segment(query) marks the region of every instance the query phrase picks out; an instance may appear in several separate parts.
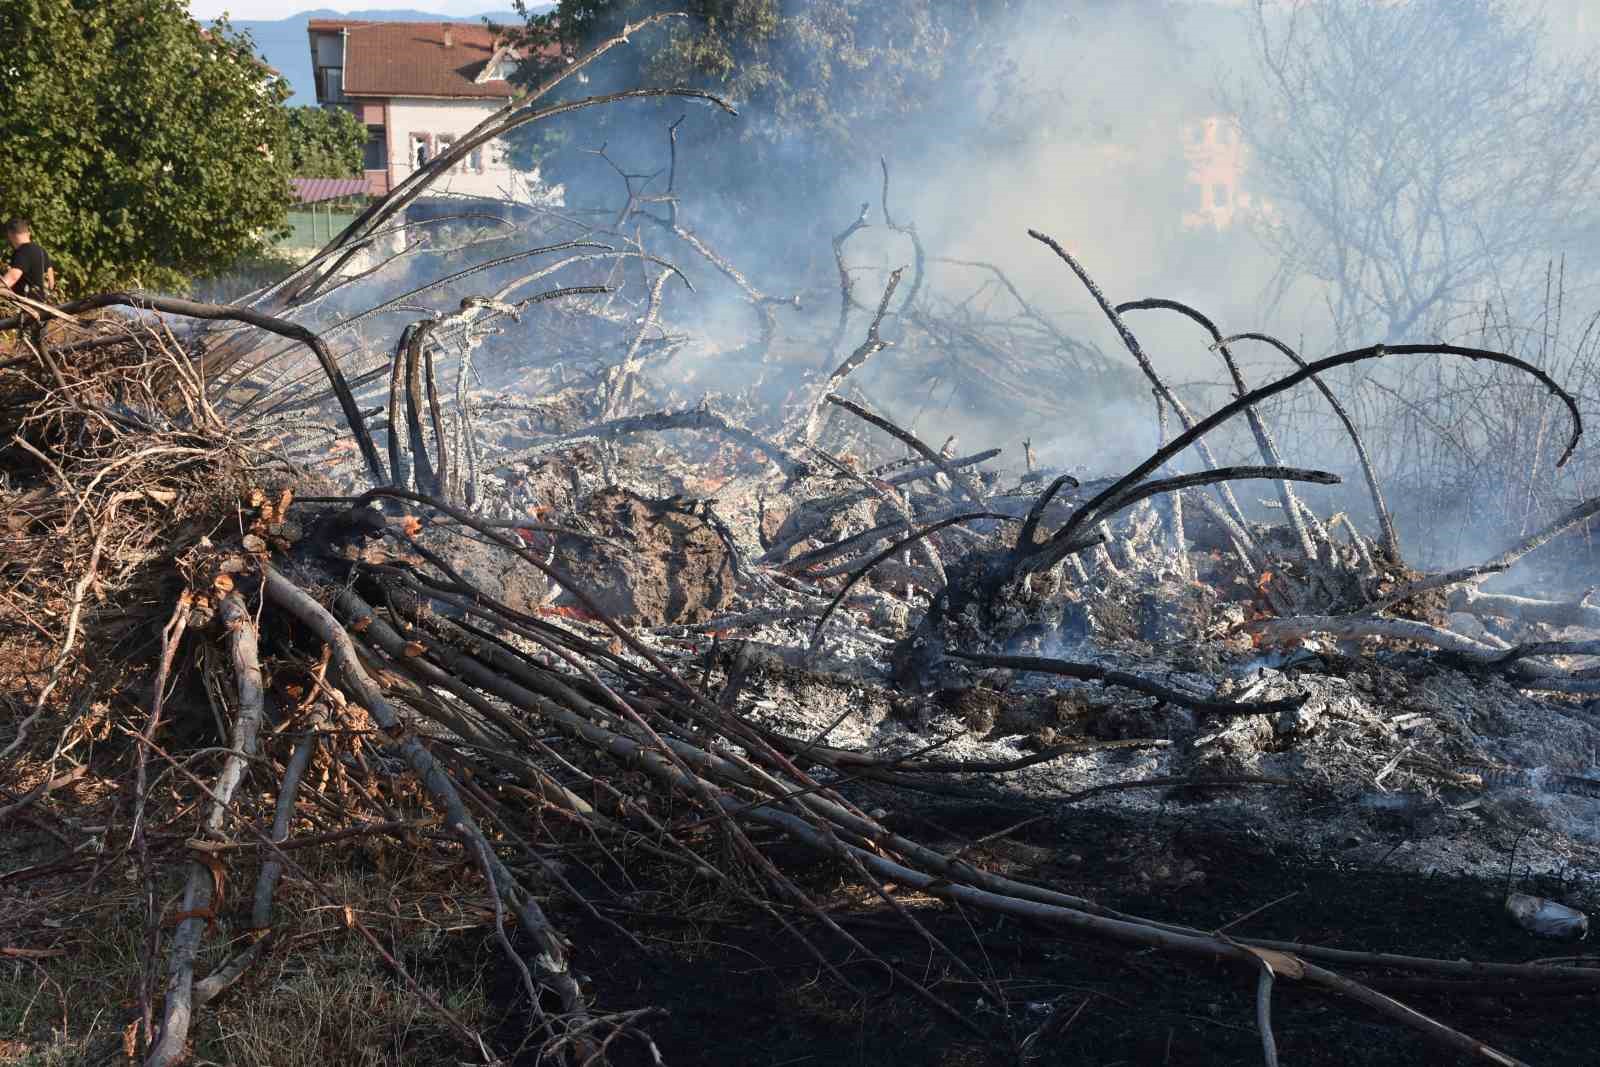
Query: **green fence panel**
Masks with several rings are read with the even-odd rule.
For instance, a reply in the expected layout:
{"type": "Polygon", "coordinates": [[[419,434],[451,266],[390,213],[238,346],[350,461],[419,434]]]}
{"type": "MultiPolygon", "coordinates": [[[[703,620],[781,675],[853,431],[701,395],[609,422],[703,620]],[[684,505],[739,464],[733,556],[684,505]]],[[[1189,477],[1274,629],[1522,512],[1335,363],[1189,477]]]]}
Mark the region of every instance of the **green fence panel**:
{"type": "Polygon", "coordinates": [[[289,211],[287,221],[292,233],[279,242],[280,246],[297,248],[318,247],[324,245],[356,219],[358,213],[351,211],[306,210],[289,211]]]}

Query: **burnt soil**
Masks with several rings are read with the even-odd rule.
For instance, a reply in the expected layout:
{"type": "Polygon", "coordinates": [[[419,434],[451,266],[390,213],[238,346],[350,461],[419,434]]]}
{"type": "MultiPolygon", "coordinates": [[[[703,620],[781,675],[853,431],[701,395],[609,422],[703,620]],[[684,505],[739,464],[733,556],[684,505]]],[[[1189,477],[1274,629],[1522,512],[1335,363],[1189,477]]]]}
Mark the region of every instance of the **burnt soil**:
{"type": "MultiPolygon", "coordinates": [[[[703,909],[701,921],[655,915],[683,902],[683,887],[650,886],[650,872],[629,873],[656,905],[610,910],[645,939],[645,956],[604,924],[561,906],[557,920],[577,944],[576,967],[591,977],[593,1002],[609,1010],[662,1007],[647,1027],[668,1065],[1018,1065],[1018,1044],[1057,1011],[1055,1035],[1034,1045],[1032,1064],[1260,1064],[1252,975],[1205,960],[1134,950],[1011,919],[907,900],[925,926],[1007,993],[1009,1017],[973,982],[932,957],[924,941],[877,900],[843,899],[844,872],[779,841],[773,851],[787,869],[808,871],[805,884],[865,946],[934,990],[990,1036],[981,1039],[854,954],[812,920],[792,919],[858,988],[845,991],[789,933],[737,904],[703,909]]],[[[1136,914],[1212,929],[1228,924],[1229,934],[1416,955],[1514,962],[1582,953],[1582,947],[1535,939],[1511,923],[1500,906],[1508,881],[1336,865],[1239,828],[1214,826],[1175,803],[1158,825],[1099,810],[1047,808],[1020,799],[1016,805],[927,803],[889,822],[940,847],[955,848],[1045,812],[1044,817],[966,854],[995,871],[1034,879],[1136,914]]],[[[1385,987],[1377,975],[1370,983],[1532,1065],[1594,1064],[1600,1048],[1600,996],[1494,996],[1385,987]]],[[[1300,1066],[1464,1063],[1356,1004],[1278,981],[1272,1016],[1282,1062],[1300,1066]]],[[[513,1046],[529,1021],[514,972],[497,957],[490,996],[507,1016],[497,1037],[513,1046]]],[[[1511,887],[1592,907],[1596,898],[1574,884],[1515,876],[1511,887]]],[[[617,1064],[650,1064],[649,1052],[637,1041],[611,1049],[617,1064]]]]}

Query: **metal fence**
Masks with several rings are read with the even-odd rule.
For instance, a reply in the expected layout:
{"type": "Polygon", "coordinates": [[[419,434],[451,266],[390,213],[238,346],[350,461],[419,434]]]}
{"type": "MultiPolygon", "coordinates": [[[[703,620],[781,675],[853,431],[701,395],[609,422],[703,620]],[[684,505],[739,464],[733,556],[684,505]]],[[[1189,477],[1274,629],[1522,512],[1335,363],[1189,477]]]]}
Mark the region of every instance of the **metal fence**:
{"type": "Polygon", "coordinates": [[[345,208],[309,206],[305,208],[289,211],[287,220],[292,232],[278,243],[282,247],[298,248],[319,247],[324,245],[351,223],[358,215],[357,211],[345,208]]]}

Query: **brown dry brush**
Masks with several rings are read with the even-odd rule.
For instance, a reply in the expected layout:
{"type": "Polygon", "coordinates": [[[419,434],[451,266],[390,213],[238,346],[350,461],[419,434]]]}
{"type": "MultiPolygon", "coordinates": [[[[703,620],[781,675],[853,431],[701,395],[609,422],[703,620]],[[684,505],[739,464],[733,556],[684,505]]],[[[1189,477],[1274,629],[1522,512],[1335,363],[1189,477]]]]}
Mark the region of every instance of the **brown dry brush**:
{"type": "MultiPolygon", "coordinates": [[[[0,820],[22,820],[83,764],[95,693],[123,695],[114,764],[131,826],[112,846],[141,870],[147,916],[130,1047],[149,1065],[182,1061],[195,1014],[287,946],[274,900],[286,871],[310,892],[327,894],[302,866],[307,852],[366,835],[395,835],[455,873],[462,900],[481,900],[499,947],[522,978],[536,1046],[553,1061],[597,1064],[623,1035],[649,1041],[645,1019],[592,1001],[581,978],[585,948],[566,937],[544,902],[556,899],[615,926],[564,872],[570,859],[617,871],[641,857],[714,887],[786,928],[840,987],[852,987],[819,939],[844,944],[960,1025],[991,1038],[985,1024],[859,943],[757,834],[772,829],[836,862],[959,972],[982,984],[970,963],[899,906],[886,885],[1163,954],[1226,961],[1256,976],[1263,1057],[1276,1061],[1270,1009],[1275,981],[1295,981],[1349,998],[1455,1052],[1492,1064],[1518,1061],[1372,988],[1364,976],[1465,979],[1503,994],[1600,989],[1600,968],[1425,959],[1238,938],[1126,914],[1050,887],[1001,876],[890,830],[849,798],[848,781],[939,791],[939,777],[1015,769],[855,753],[760,727],[740,714],[738,670],[723,678],[620,620],[567,569],[576,516],[511,521],[485,511],[479,476],[532,454],[504,439],[464,384],[474,339],[492,322],[534,310],[499,291],[416,322],[375,366],[347,373],[342,355],[293,316],[339,285],[343,264],[453,160],[446,155],[375,207],[306,269],[264,297],[274,313],[115,293],[72,308],[5,367],[3,639],[34,654],[13,694],[3,757],[31,765],[32,787],[0,794],[0,820]],[[576,605],[565,617],[531,613],[466,576],[455,554],[471,540],[538,574],[576,605]],[[209,973],[199,967],[232,885],[253,883],[249,931],[209,973]],[[152,782],[158,777],[192,804],[181,849],[151,838],[152,782]],[[353,440],[352,492],[296,459],[353,440]],[[178,697],[211,707],[220,737],[169,727],[178,697]],[[163,315],[231,321],[236,328],[180,343],[163,315]],[[182,870],[183,896],[166,911],[155,889],[160,869],[182,870]],[[335,801],[306,772],[317,761],[347,786],[335,801]],[[113,304],[139,313],[87,323],[74,315],[113,304]],[[299,348],[320,378],[290,379],[299,348]],[[407,787],[426,815],[404,817],[407,787]]],[[[934,447],[848,392],[853,374],[889,345],[888,315],[931,333],[975,328],[894,299],[901,275],[891,277],[857,349],[811,382],[784,420],[758,431],[714,411],[638,412],[652,391],[640,352],[658,328],[668,263],[650,284],[622,358],[569,423],[534,446],[555,457],[582,443],[688,427],[729,441],[744,478],[800,497],[792,521],[756,560],[727,537],[739,584],[758,608],[712,624],[730,632],[759,617],[793,618],[813,628],[812,652],[859,624],[838,610],[885,603],[894,587],[926,589],[931,602],[893,657],[907,685],[992,667],[1059,674],[1141,692],[1209,716],[1282,711],[1282,702],[1239,702],[1088,664],[1007,654],[1017,636],[1063,595],[1093,599],[1120,575],[1187,557],[1182,525],[1152,503],[1174,492],[1210,511],[1242,570],[1271,566],[1303,577],[1271,588],[1264,632],[1401,637],[1505,671],[1524,687],[1582,693],[1595,681],[1549,662],[1580,647],[1464,644],[1428,621],[1385,614],[1442,591],[1487,611],[1581,615],[1587,609],[1476,593],[1475,584],[1600,511],[1587,501],[1485,566],[1430,579],[1404,571],[1377,491],[1381,545],[1350,527],[1342,544],[1287,486],[1334,476],[1284,466],[1264,426],[1251,422],[1262,464],[1220,466],[1204,444],[1215,428],[1332,369],[1378,358],[1463,357],[1511,367],[1550,388],[1573,417],[1563,462],[1582,434],[1576,404],[1535,366],[1497,352],[1442,346],[1377,346],[1306,363],[1203,417],[1192,417],[1144,355],[1122,312],[1158,306],[1191,315],[1220,351],[1229,341],[1201,315],[1167,301],[1114,306],[1057,243],[1037,233],[1088,288],[1183,431],[1123,477],[1085,486],[1064,475],[1005,494],[974,470],[983,458],[934,447]],[[1276,481],[1293,530],[1283,547],[1226,490],[1239,478],[1276,481]],[[910,454],[864,471],[842,453],[870,425],[910,454]],[[887,523],[830,536],[832,517],[869,497],[886,506],[887,523]],[[830,590],[806,583],[825,562],[842,578],[830,590]],[[1182,475],[1168,465],[1192,448],[1202,469],[1182,475]]],[[[378,934],[346,909],[349,924],[485,1063],[507,1055],[424,990],[378,934]]],[[[533,96],[483,127],[481,140],[549,112],[533,96]]],[[[726,275],[738,273],[672,214],[667,230],[726,275]]],[[[1004,330],[995,344],[1031,359],[1070,356],[1057,337],[1026,349],[1004,330]]],[[[613,284],[548,291],[597,315],[613,284]]],[[[771,300],[740,276],[766,356],[771,300]]],[[[843,246],[862,220],[836,238],[843,324],[855,307],[843,246]]],[[[598,257],[648,259],[642,247],[598,243],[598,257]]],[[[1036,338],[1053,328],[1023,303],[1036,338]]],[[[918,241],[912,297],[927,257],[918,241]]]]}

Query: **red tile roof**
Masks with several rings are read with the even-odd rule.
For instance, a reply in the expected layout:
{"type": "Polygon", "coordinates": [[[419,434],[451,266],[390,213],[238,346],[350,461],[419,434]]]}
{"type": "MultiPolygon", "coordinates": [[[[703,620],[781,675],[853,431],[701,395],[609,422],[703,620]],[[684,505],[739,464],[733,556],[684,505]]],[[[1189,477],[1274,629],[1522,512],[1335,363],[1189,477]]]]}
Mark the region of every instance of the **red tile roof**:
{"type": "Polygon", "coordinates": [[[301,203],[312,203],[348,197],[369,195],[370,189],[368,178],[312,178],[299,177],[290,179],[297,201],[301,203]]]}
{"type": "Polygon", "coordinates": [[[360,20],[314,19],[307,24],[311,34],[348,30],[342,87],[347,96],[400,96],[474,98],[506,98],[516,90],[505,80],[475,81],[497,52],[497,41],[483,24],[451,22],[372,22],[360,20]],[[447,49],[444,42],[447,27],[451,41],[447,49]]]}

